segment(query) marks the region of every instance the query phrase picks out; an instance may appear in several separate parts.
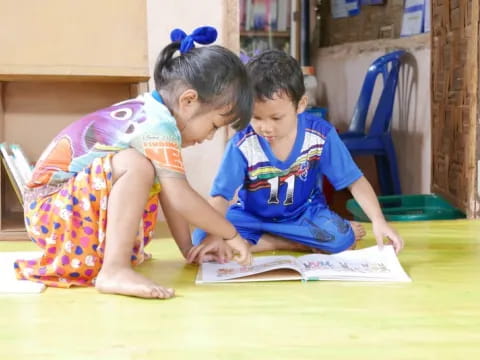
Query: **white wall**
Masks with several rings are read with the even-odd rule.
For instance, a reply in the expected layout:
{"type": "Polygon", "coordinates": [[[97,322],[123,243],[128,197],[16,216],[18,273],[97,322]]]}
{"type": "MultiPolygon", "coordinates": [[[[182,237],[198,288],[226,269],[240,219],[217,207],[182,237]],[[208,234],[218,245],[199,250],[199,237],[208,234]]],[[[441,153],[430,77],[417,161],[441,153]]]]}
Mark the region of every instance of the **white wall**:
{"type": "MultiPolygon", "coordinates": [[[[223,29],[225,0],[204,0],[200,2],[196,2],[189,0],[161,1],[157,0],[147,0],[148,40],[150,74],[153,74],[153,69],[157,56],[163,47],[170,43],[169,33],[175,28],[180,28],[188,34],[197,27],[206,25],[213,26],[218,30],[218,37],[216,44],[223,45],[224,38],[223,29]]],[[[213,140],[183,150],[183,156],[188,178],[191,185],[204,196],[208,194],[211,183],[221,160],[226,139],[226,131],[219,130],[213,140]]],[[[151,80],[149,86],[153,89],[153,81],[151,80]]]]}
{"type": "MultiPolygon", "coordinates": [[[[378,57],[395,49],[406,49],[410,54],[401,70],[392,124],[392,133],[398,158],[400,177],[403,193],[407,194],[420,193],[429,193],[431,180],[431,124],[430,101],[430,38],[428,34],[421,36],[391,40],[386,40],[348,44],[319,49],[315,55],[315,67],[319,86],[317,97],[320,104],[328,108],[328,119],[339,128],[343,130],[347,128],[367,70],[370,64],[378,57]]],[[[377,88],[371,104],[376,105],[379,93],[377,88]]]]}

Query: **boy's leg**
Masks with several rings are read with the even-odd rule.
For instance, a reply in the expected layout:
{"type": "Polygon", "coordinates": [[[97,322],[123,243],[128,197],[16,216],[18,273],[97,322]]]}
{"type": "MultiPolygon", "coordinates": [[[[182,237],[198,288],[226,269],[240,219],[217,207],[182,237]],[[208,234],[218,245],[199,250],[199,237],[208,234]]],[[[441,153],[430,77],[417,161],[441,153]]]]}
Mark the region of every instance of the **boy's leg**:
{"type": "Polygon", "coordinates": [[[258,252],[278,250],[305,251],[312,251],[311,247],[305,245],[285,238],[268,233],[264,233],[260,238],[258,242],[250,248],[251,252],[258,252]]]}
{"type": "MultiPolygon", "coordinates": [[[[251,252],[257,252],[279,250],[303,251],[312,252],[323,252],[320,249],[313,247],[276,235],[268,233],[264,233],[256,244],[251,247],[251,252]]],[[[359,222],[350,221],[355,238],[355,243],[348,249],[355,249],[357,242],[363,238],[366,234],[365,228],[359,222]]]]}
{"type": "Polygon", "coordinates": [[[154,170],[151,162],[135,150],[131,149],[117,153],[112,159],[112,165],[113,185],[109,196],[107,208],[108,218],[105,242],[105,252],[102,267],[97,277],[95,285],[99,292],[119,294],[149,298],[168,298],[174,295],[173,290],[159,286],[152,281],[134,271],[131,266],[132,249],[143,213],[154,179],[154,170]],[[123,205],[128,198],[128,209],[123,205]]]}
{"type": "Polygon", "coordinates": [[[356,242],[362,238],[365,234],[365,230],[361,224],[354,222],[350,222],[342,218],[327,208],[312,205],[302,216],[296,219],[277,222],[264,223],[264,231],[270,234],[272,237],[262,237],[265,242],[262,251],[267,247],[268,250],[276,249],[301,250],[306,250],[319,251],[329,253],[335,253],[355,247],[356,242]],[[288,248],[288,240],[297,243],[288,248]]]}
{"type": "MultiPolygon", "coordinates": [[[[251,245],[250,252],[258,252],[278,250],[307,251],[313,251],[312,247],[290,239],[265,231],[266,227],[268,229],[271,223],[267,223],[262,219],[244,210],[240,206],[233,205],[227,212],[226,217],[236,228],[237,230],[244,239],[248,240],[251,245]]],[[[279,225],[279,223],[273,223],[274,227],[279,225]]]]}
{"type": "MultiPolygon", "coordinates": [[[[323,208],[319,209],[312,207],[307,210],[304,215],[295,221],[273,222],[267,222],[247,212],[237,205],[232,205],[225,216],[236,228],[240,235],[251,243],[251,252],[257,252],[277,250],[308,251],[322,251],[327,253],[343,251],[333,247],[334,243],[324,246],[315,239],[315,235],[319,235],[321,227],[332,228],[332,219],[334,224],[342,224],[341,228],[347,232],[343,237],[337,235],[337,241],[344,241],[351,244],[343,249],[354,248],[357,241],[361,239],[365,234],[365,228],[359,223],[346,221],[328,209],[323,208]],[[308,227],[308,222],[315,218],[316,225],[308,227]],[[351,234],[347,231],[350,230],[351,234]]],[[[198,245],[202,242],[207,233],[197,229],[193,235],[193,244],[198,245]]],[[[337,226],[334,226],[333,233],[338,232],[337,226]]]]}

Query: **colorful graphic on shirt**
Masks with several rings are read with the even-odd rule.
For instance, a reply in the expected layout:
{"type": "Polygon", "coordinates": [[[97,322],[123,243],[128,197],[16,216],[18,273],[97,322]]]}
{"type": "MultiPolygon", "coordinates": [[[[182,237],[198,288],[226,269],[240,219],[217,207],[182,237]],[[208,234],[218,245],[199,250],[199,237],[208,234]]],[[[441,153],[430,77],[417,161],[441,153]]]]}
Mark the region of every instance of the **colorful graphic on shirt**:
{"type": "Polygon", "coordinates": [[[143,143],[146,156],[156,163],[161,164],[162,168],[168,169],[174,171],[179,172],[183,174],[185,172],[181,155],[181,152],[176,143],[168,141],[147,141],[143,143]]]}
{"type": "Polygon", "coordinates": [[[298,116],[297,135],[287,160],[280,160],[276,158],[268,142],[255,133],[254,129],[250,126],[234,135],[227,145],[223,159],[210,193],[213,196],[221,196],[230,201],[238,191],[238,204],[243,210],[261,218],[272,219],[276,222],[298,216],[309,206],[314,203],[321,207],[327,205],[322,190],[323,177],[326,176],[335,189],[341,189],[348,186],[362,175],[344,144],[331,124],[309,113],[303,113],[298,116]]]}
{"type": "Polygon", "coordinates": [[[184,174],[183,164],[180,152],[181,146],[181,138],[174,119],[164,105],[147,93],[137,98],[121,102],[83,117],[66,128],[55,138],[41,156],[35,167],[32,178],[27,186],[32,188],[48,184],[53,185],[61,184],[91,164],[95,158],[102,157],[109,153],[132,147],[136,149],[152,160],[158,174],[167,171],[172,171],[178,174],[184,174]],[[155,138],[155,142],[150,141],[150,136],[155,138]]]}
{"type": "Polygon", "coordinates": [[[287,205],[291,205],[294,201],[294,197],[296,178],[303,182],[307,181],[308,174],[309,170],[315,168],[316,164],[320,159],[322,153],[323,145],[325,141],[323,136],[317,131],[310,129],[306,129],[304,141],[300,153],[293,163],[287,168],[282,170],[277,167],[273,166],[264,152],[259,142],[258,136],[253,132],[248,133],[240,142],[239,148],[247,159],[248,165],[248,173],[245,188],[249,191],[257,191],[260,189],[270,189],[270,195],[268,199],[268,204],[279,204],[279,189],[286,184],[286,194],[282,204],[287,205]]]}

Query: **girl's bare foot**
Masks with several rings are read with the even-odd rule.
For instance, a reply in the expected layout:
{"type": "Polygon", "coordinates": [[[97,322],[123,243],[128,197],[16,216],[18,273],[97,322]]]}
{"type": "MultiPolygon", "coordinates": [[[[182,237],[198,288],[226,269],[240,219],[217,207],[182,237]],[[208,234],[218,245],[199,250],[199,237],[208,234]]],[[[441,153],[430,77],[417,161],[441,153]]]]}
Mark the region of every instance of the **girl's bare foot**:
{"type": "Polygon", "coordinates": [[[146,298],[153,298],[166,299],[174,296],[174,290],[170,288],[166,288],[158,285],[152,281],[141,275],[130,268],[122,268],[110,269],[102,268],[97,277],[95,284],[97,290],[102,293],[118,294],[146,298]]]}

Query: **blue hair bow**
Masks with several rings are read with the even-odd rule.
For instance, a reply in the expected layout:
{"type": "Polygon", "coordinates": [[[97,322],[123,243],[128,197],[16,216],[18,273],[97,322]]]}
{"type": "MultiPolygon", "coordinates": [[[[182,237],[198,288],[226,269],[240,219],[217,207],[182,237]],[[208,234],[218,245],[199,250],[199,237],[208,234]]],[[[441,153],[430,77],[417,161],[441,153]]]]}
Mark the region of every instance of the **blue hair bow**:
{"type": "Polygon", "coordinates": [[[179,29],[175,29],[171,32],[170,37],[172,42],[181,41],[180,50],[182,54],[187,52],[195,47],[194,42],[201,44],[211,44],[216,40],[217,36],[217,30],[213,27],[208,26],[204,26],[196,29],[188,36],[183,30],[179,29]]]}

